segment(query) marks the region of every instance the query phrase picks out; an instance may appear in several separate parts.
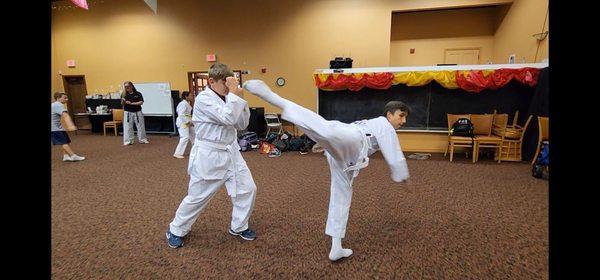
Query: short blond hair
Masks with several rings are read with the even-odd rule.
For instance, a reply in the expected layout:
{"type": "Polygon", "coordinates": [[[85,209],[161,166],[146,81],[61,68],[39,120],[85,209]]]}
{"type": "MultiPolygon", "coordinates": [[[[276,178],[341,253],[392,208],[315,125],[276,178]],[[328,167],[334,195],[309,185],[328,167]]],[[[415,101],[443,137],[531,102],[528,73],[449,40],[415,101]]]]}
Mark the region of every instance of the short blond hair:
{"type": "Polygon", "coordinates": [[[220,80],[224,80],[228,77],[230,77],[234,76],[234,74],[232,70],[226,65],[222,63],[217,62],[211,66],[208,72],[208,78],[212,78],[216,81],[220,80]]]}

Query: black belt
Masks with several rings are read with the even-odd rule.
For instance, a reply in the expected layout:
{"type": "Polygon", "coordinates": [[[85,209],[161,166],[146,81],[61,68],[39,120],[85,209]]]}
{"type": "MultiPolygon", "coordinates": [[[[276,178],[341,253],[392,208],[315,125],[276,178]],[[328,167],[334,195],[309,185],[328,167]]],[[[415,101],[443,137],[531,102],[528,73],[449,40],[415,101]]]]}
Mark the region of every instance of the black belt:
{"type": "MultiPolygon", "coordinates": [[[[135,116],[138,123],[139,123],[139,116],[138,118],[137,112],[141,112],[139,111],[126,111],[130,113],[135,113],[135,116]]],[[[127,120],[128,122],[132,121],[130,120],[130,116],[128,113],[127,116],[127,120]]]]}

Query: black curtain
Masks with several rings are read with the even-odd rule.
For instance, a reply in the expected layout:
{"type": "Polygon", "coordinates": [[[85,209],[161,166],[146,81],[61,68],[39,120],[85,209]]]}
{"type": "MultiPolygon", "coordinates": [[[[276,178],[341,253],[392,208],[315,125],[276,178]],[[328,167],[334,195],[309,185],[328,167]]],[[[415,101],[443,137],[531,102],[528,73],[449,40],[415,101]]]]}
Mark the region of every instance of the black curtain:
{"type": "MultiPolygon", "coordinates": [[[[179,116],[178,115],[176,111],[177,106],[182,100],[181,95],[179,90],[171,90],[171,96],[173,101],[172,103],[173,107],[172,109],[174,113],[173,116],[173,120],[177,120],[175,119],[179,116]]],[[[174,132],[169,135],[169,137],[174,136],[179,136],[178,130],[175,125],[173,124],[175,126],[174,128],[174,132]]]]}
{"type": "Polygon", "coordinates": [[[549,70],[547,66],[540,71],[535,91],[530,104],[528,114],[521,118],[520,116],[519,124],[523,126],[529,115],[533,116],[531,121],[525,132],[522,145],[522,159],[525,161],[531,161],[536,151],[539,131],[537,116],[549,117],[549,70]]]}

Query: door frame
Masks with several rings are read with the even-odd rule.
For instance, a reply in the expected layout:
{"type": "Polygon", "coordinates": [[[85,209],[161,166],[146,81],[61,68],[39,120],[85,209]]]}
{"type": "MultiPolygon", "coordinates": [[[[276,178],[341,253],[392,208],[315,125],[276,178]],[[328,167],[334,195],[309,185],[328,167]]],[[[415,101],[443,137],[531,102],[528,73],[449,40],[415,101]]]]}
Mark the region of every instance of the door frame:
{"type": "Polygon", "coordinates": [[[459,48],[444,48],[444,54],[443,52],[444,59],[444,63],[448,63],[446,61],[446,52],[449,51],[466,50],[478,50],[478,59],[477,63],[480,64],[481,52],[481,47],[461,47],[459,48]]]}
{"type": "MultiPolygon", "coordinates": [[[[83,83],[87,94],[87,86],[86,82],[85,75],[62,75],[63,84],[63,88],[65,93],[69,97],[68,106],[68,111],[72,119],[74,119],[74,113],[73,108],[71,95],[68,91],[68,84],[67,79],[70,78],[81,78],[83,79],[83,83]]],[[[84,106],[85,108],[85,103],[84,106]]]]}

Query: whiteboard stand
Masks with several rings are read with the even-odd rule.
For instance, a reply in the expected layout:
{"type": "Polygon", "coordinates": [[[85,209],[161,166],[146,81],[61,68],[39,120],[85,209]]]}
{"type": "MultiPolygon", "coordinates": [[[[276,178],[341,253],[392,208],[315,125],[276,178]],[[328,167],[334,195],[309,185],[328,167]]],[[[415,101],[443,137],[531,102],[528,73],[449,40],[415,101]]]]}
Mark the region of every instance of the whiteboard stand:
{"type": "Polygon", "coordinates": [[[168,134],[176,133],[176,129],[175,114],[172,97],[170,83],[166,82],[145,82],[141,83],[133,83],[136,89],[143,95],[144,103],[142,106],[142,111],[146,120],[146,127],[153,127],[148,125],[148,116],[150,119],[157,118],[168,118],[172,124],[173,130],[167,131],[146,130],[147,133],[168,134]]]}

